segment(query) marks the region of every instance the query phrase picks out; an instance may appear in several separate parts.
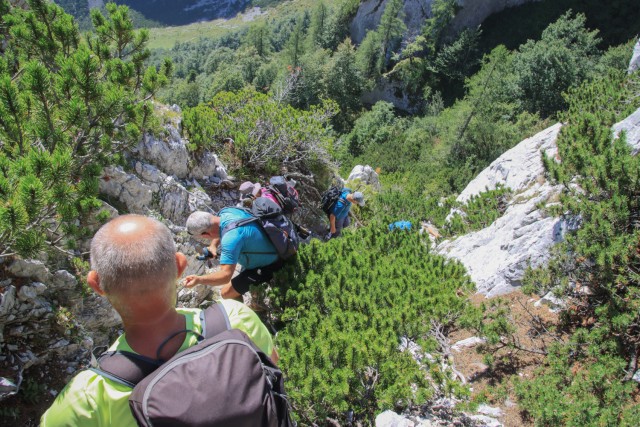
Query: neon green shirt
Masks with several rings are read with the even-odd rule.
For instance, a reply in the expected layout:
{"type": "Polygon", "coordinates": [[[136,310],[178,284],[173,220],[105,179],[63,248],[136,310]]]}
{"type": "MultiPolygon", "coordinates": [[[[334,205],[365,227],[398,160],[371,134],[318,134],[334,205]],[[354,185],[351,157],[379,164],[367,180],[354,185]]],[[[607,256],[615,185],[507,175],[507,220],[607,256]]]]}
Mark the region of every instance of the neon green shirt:
{"type": "MultiPolygon", "coordinates": [[[[41,427],[64,426],[96,426],[138,427],[130,410],[128,400],[132,389],[108,379],[90,370],[84,370],[75,376],[71,381],[60,393],[52,405],[44,414],[41,419],[41,427]]],[[[265,326],[254,312],[245,305],[233,300],[221,300],[228,315],[231,327],[244,331],[263,352],[271,357],[273,349],[273,342],[270,334],[265,326]]],[[[201,310],[197,309],[176,309],[179,313],[185,315],[186,321],[186,327],[199,333],[202,329],[199,315],[201,310]]],[[[124,333],[116,341],[109,350],[120,350],[133,351],[126,341],[124,333]]],[[[188,334],[179,350],[182,351],[196,344],[198,339],[192,334],[188,334]]]]}

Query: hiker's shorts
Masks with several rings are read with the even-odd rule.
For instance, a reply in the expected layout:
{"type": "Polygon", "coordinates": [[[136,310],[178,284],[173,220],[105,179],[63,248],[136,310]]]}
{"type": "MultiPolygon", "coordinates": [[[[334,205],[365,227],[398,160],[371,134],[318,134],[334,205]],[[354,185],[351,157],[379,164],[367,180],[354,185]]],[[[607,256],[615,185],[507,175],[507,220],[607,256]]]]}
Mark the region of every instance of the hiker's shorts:
{"type": "Polygon", "coordinates": [[[231,284],[235,291],[242,295],[248,291],[249,291],[251,285],[258,285],[267,282],[273,278],[273,273],[279,270],[283,267],[284,263],[283,259],[278,259],[277,261],[266,266],[242,271],[235,277],[231,280],[231,284]]]}

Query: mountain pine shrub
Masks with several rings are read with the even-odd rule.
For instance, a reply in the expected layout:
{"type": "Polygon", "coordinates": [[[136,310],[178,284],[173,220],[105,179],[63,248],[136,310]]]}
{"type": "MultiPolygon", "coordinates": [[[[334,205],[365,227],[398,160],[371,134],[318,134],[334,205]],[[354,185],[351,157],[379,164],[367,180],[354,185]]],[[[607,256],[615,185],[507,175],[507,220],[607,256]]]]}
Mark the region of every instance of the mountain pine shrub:
{"type": "Polygon", "coordinates": [[[116,161],[123,152],[139,140],[140,135],[152,124],[152,108],[149,102],[156,90],[167,82],[172,64],[167,62],[160,72],[154,68],[145,68],[144,63],[150,52],[145,48],[149,33],[133,31],[127,8],[108,3],[106,17],[95,11],[92,15],[95,32],[82,38],[73,19],[53,3],[42,0],[30,0],[28,10],[12,7],[7,0],[0,0],[3,23],[0,34],[3,53],[0,62],[0,255],[17,254],[30,257],[47,246],[63,250],[74,247],[75,236],[83,231],[77,221],[85,217],[100,205],[96,197],[102,166],[116,161]]]}
{"type": "Polygon", "coordinates": [[[251,174],[268,174],[281,173],[283,169],[289,172],[299,171],[305,173],[312,172],[323,174],[331,163],[330,153],[333,151],[334,139],[329,120],[338,112],[335,103],[328,101],[307,111],[298,110],[269,96],[249,88],[234,92],[220,92],[209,103],[185,110],[183,116],[185,130],[189,137],[192,150],[207,149],[220,153],[227,163],[237,172],[251,174]],[[233,138],[233,144],[229,145],[225,138],[233,138]]]}
{"type": "Polygon", "coordinates": [[[626,77],[621,72],[582,86],[569,94],[567,101],[569,108],[563,119],[566,123],[558,139],[559,162],[546,158],[545,164],[550,176],[566,188],[556,213],[563,213],[579,223],[581,227],[567,235],[566,242],[556,247],[556,254],[547,268],[532,271],[525,280],[529,290],[544,292],[551,289],[566,300],[567,308],[563,313],[564,326],[572,332],[570,341],[551,347],[546,364],[540,368],[533,381],[521,382],[516,390],[523,406],[538,425],[600,426],[605,425],[637,425],[640,406],[637,399],[638,384],[630,380],[637,368],[638,345],[640,341],[640,216],[640,158],[633,156],[624,136],[616,140],[612,136],[611,126],[640,107],[640,75],[626,77]]]}
{"type": "Polygon", "coordinates": [[[396,230],[390,233],[385,223],[377,222],[355,231],[347,229],[341,238],[324,243],[315,240],[302,248],[295,261],[278,274],[269,296],[274,309],[276,324],[279,328],[277,340],[281,353],[281,363],[288,379],[288,389],[298,419],[305,425],[322,424],[329,418],[343,422],[349,409],[354,411],[356,419],[366,424],[373,424],[374,414],[385,409],[402,408],[423,403],[436,393],[461,395],[466,392],[442,370],[438,361],[421,366],[414,360],[409,352],[399,350],[401,337],[405,337],[419,344],[425,352],[437,350],[436,342],[430,336],[430,320],[438,320],[448,326],[469,304],[464,296],[473,287],[462,265],[430,253],[427,241],[415,231],[396,230]]]}

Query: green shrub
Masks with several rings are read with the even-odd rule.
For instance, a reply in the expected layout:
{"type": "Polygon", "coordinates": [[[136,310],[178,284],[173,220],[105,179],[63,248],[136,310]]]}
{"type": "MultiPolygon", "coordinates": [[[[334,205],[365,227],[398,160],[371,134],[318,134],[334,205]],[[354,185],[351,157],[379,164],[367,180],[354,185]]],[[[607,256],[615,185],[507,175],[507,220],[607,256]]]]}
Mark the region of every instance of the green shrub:
{"type": "Polygon", "coordinates": [[[563,326],[572,332],[570,340],[552,349],[545,365],[541,367],[533,381],[520,384],[517,391],[522,403],[538,425],[598,426],[603,425],[633,425],[632,415],[638,413],[640,407],[634,397],[638,385],[629,379],[634,372],[640,337],[640,300],[638,243],[640,236],[638,221],[640,210],[640,157],[632,155],[625,138],[612,140],[611,125],[640,106],[638,95],[638,75],[626,78],[622,72],[571,91],[567,99],[569,109],[563,119],[567,124],[558,138],[558,152],[561,162],[545,158],[545,165],[552,178],[564,185],[565,191],[556,212],[578,219],[580,228],[568,234],[565,243],[559,246],[548,267],[530,272],[525,281],[530,289],[544,292],[551,289],[566,300],[568,309],[563,312],[563,326]]]}
{"type": "Polygon", "coordinates": [[[427,244],[417,232],[397,231],[389,232],[386,224],[377,222],[354,232],[346,229],[342,237],[325,244],[317,241],[303,247],[294,263],[278,274],[269,296],[277,310],[276,319],[281,326],[277,336],[283,370],[287,375],[289,391],[297,418],[305,425],[324,423],[327,417],[343,422],[347,410],[353,410],[358,420],[371,425],[375,414],[385,409],[403,408],[410,405],[423,403],[434,394],[434,384],[443,392],[461,395],[465,392],[446,374],[441,372],[437,362],[422,370],[407,352],[399,352],[400,337],[407,337],[421,344],[426,352],[437,347],[429,335],[431,319],[437,319],[448,325],[465,309],[468,301],[458,293],[471,290],[472,286],[461,265],[430,253],[427,244]]]}
{"type": "Polygon", "coordinates": [[[188,135],[193,150],[208,149],[221,154],[227,164],[236,172],[258,174],[264,173],[268,174],[281,173],[284,169],[290,172],[297,171],[307,173],[328,168],[331,164],[330,153],[333,149],[334,140],[329,121],[337,112],[335,103],[326,102],[307,111],[301,111],[248,87],[236,93],[222,92],[216,95],[211,102],[184,111],[183,117],[185,130],[188,135]],[[234,142],[230,145],[223,141],[227,138],[232,138],[234,142]]]}
{"type": "Polygon", "coordinates": [[[458,208],[463,213],[456,213],[451,217],[450,222],[446,224],[444,229],[447,235],[460,235],[485,228],[490,225],[504,213],[507,207],[507,197],[510,193],[510,189],[499,186],[494,190],[486,191],[472,197],[463,205],[458,208]]]}
{"type": "Polygon", "coordinates": [[[96,197],[102,166],[118,161],[122,153],[139,141],[139,136],[153,125],[153,109],[149,101],[155,92],[166,83],[171,71],[171,62],[165,62],[160,72],[154,67],[145,68],[144,61],[149,57],[147,31],[134,32],[128,9],[107,3],[107,18],[95,10],[91,15],[96,32],[82,39],[74,20],[53,3],[41,0],[30,0],[28,10],[10,6],[6,0],[0,0],[0,8],[4,21],[2,36],[3,54],[0,58],[0,202],[0,256],[15,253],[24,256],[33,256],[46,247],[65,251],[63,238],[83,233],[76,221],[87,217],[99,203],[96,197]]]}

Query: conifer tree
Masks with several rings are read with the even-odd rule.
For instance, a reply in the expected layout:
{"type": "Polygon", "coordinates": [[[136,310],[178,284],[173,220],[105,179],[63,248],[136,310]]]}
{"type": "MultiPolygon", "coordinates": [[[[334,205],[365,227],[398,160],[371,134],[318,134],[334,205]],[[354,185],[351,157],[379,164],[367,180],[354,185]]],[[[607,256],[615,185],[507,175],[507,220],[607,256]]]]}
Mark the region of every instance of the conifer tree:
{"type": "Polygon", "coordinates": [[[397,39],[402,36],[402,35],[406,29],[404,22],[404,12],[403,10],[404,4],[402,0],[389,0],[382,15],[379,26],[376,31],[380,34],[382,57],[386,59],[397,39]]]}
{"type": "Polygon", "coordinates": [[[53,3],[43,0],[29,0],[29,10],[11,7],[7,0],[0,0],[0,8],[5,12],[5,52],[0,61],[0,189],[0,256],[16,253],[30,257],[46,246],[64,251],[74,246],[74,233],[78,231],[76,222],[99,205],[96,198],[101,167],[114,161],[137,140],[152,122],[152,108],[148,102],[156,91],[166,83],[171,71],[171,63],[166,61],[160,71],[153,67],[145,68],[144,61],[149,57],[147,31],[134,32],[127,8],[110,3],[107,7],[107,18],[96,11],[92,14],[96,34],[88,34],[82,41],[74,20],[53,3]]]}

